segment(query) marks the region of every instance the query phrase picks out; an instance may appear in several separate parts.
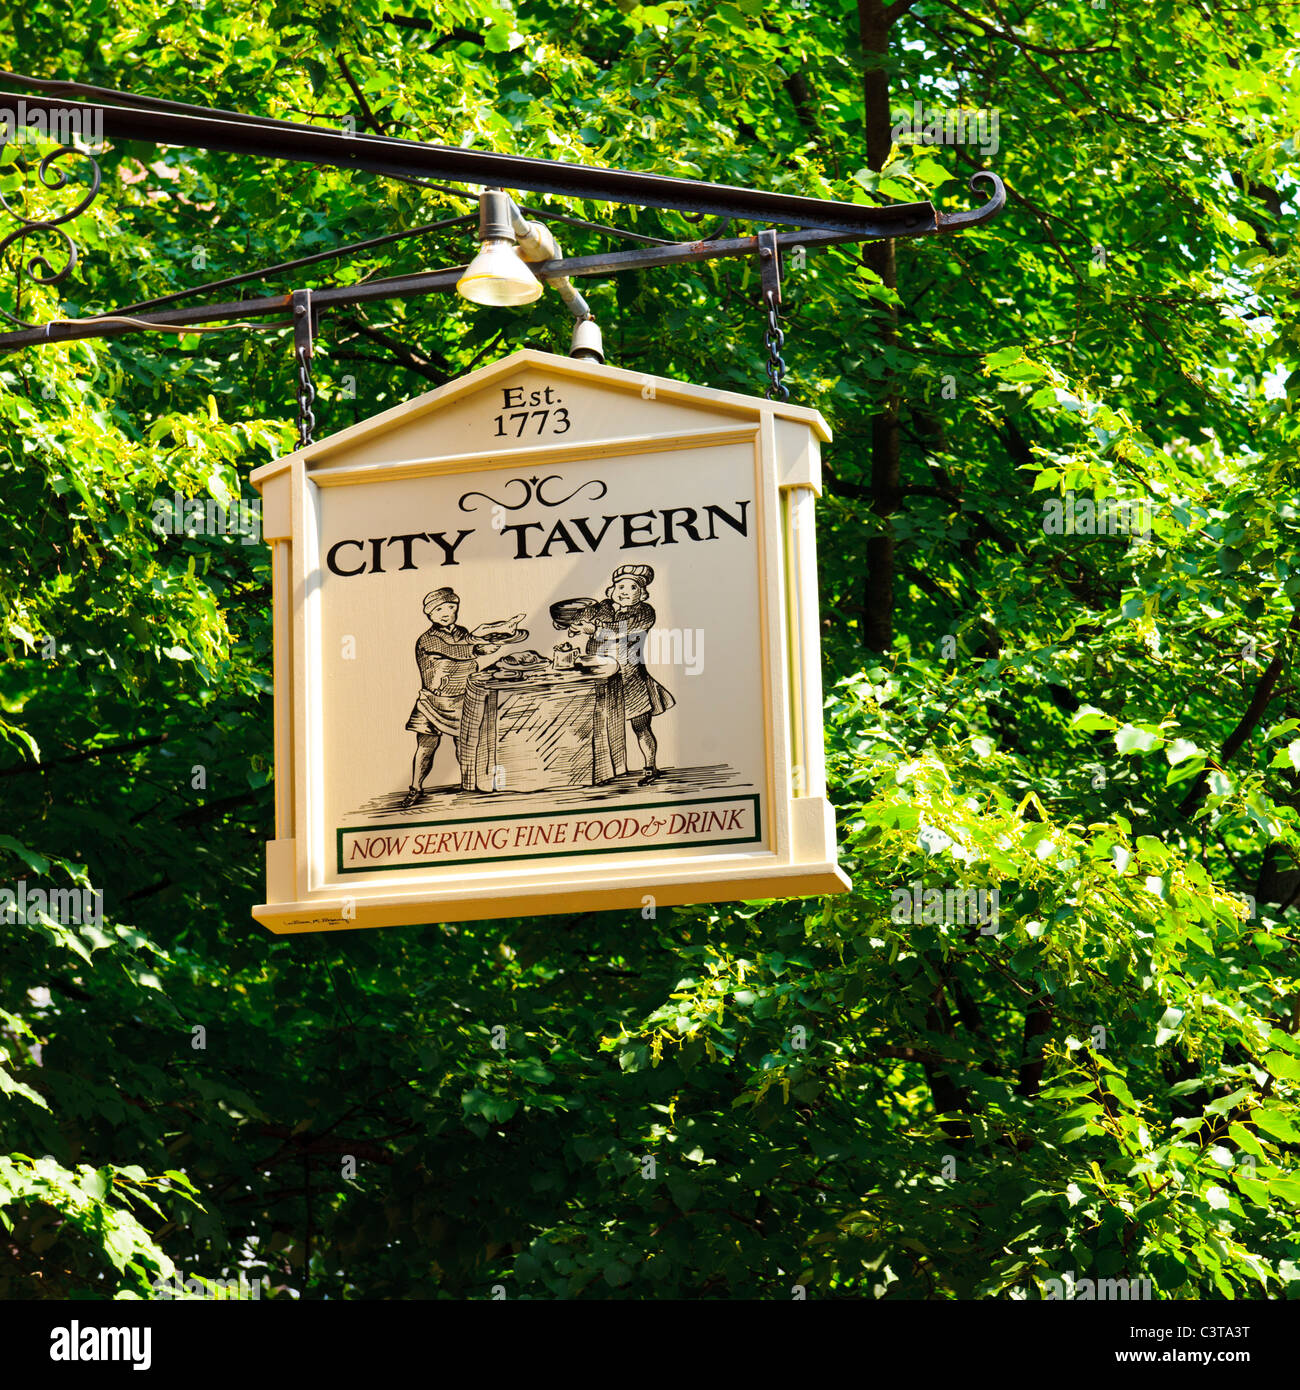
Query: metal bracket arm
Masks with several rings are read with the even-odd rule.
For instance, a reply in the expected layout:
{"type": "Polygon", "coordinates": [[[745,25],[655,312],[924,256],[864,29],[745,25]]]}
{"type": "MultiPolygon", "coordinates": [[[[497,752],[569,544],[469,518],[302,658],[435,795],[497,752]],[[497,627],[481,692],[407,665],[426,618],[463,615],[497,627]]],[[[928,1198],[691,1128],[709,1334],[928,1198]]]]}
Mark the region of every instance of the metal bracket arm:
{"type": "MultiPolygon", "coordinates": [[[[0,334],[0,350],[81,339],[111,337],[155,327],[169,328],[203,323],[255,319],[283,313],[291,305],[291,294],[279,295],[122,317],[110,314],[48,324],[41,328],[0,334]]],[[[736,256],[753,256],[759,248],[757,235],[599,253],[533,264],[533,271],[542,279],[608,274],[736,256]]],[[[856,242],[879,237],[920,237],[967,229],[990,220],[1005,205],[1005,191],[999,176],[985,171],[974,175],[970,184],[992,183],[993,195],[978,209],[948,217],[938,216],[929,204],[905,205],[909,209],[925,209],[927,215],[913,214],[911,221],[891,230],[845,233],[813,229],[775,234],[778,250],[856,242]]],[[[314,291],[313,304],[318,309],[454,290],[463,266],[314,291]]]]}
{"type": "Polygon", "coordinates": [[[877,236],[892,236],[924,209],[932,230],[938,230],[937,214],[929,202],[876,207],[625,170],[603,168],[363,134],[175,103],[151,105],[148,99],[125,93],[108,93],[116,102],[87,102],[44,93],[76,91],[79,85],[7,75],[4,83],[30,89],[22,92],[0,91],[0,105],[23,101],[28,114],[81,111],[84,119],[102,119],[103,135],[112,140],[130,140],[306,162],[406,178],[432,178],[495,188],[520,189],[597,201],[676,209],[692,213],[877,236]]]}

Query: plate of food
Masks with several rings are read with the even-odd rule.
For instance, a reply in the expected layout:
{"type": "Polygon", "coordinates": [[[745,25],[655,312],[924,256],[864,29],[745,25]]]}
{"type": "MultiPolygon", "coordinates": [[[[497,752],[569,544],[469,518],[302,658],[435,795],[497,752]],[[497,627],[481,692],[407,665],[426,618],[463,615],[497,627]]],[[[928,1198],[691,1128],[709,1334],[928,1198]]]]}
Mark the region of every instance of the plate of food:
{"type": "Polygon", "coordinates": [[[527,639],[529,635],[528,629],[521,629],[518,625],[526,615],[521,613],[508,618],[493,620],[484,623],[472,631],[471,637],[481,641],[487,641],[499,644],[514,644],[527,639]]]}
{"type": "Polygon", "coordinates": [[[499,659],[487,668],[487,672],[497,678],[519,678],[549,670],[551,664],[536,651],[529,650],[523,652],[510,654],[499,659]]]}

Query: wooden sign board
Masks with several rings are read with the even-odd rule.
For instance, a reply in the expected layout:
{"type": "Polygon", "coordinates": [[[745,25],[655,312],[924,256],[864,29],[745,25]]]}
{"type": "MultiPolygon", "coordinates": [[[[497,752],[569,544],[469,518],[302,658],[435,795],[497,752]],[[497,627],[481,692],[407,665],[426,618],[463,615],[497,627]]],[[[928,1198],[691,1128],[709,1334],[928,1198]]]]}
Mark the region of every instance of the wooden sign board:
{"type": "Polygon", "coordinates": [[[825,424],[817,412],[529,350],[512,356],[254,471],[274,573],[276,838],[267,845],[267,901],[253,915],[276,933],[835,893],[850,886],[837,865],[832,811],[825,795],[813,516],[825,424]]]}

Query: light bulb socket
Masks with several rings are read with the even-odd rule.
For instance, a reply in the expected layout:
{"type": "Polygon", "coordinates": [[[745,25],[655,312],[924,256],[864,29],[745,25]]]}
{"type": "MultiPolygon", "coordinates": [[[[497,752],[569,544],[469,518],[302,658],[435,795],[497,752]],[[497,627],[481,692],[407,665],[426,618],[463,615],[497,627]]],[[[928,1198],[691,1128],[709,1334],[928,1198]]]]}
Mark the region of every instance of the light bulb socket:
{"type": "Polygon", "coordinates": [[[511,210],[511,199],[503,190],[489,189],[482,194],[480,200],[480,242],[500,240],[515,241],[516,237],[511,210]]]}

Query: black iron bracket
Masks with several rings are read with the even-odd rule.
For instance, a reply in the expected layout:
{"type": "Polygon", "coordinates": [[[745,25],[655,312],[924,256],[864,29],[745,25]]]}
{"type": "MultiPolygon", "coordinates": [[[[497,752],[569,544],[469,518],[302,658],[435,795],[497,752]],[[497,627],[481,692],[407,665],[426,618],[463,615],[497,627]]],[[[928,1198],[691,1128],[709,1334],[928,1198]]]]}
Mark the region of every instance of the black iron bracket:
{"type": "MultiPolygon", "coordinates": [[[[675,209],[694,219],[706,215],[795,226],[802,230],[783,234],[768,232],[778,293],[780,247],[921,236],[966,229],[992,219],[1005,204],[1005,192],[998,176],[981,171],[970,182],[990,181],[993,195],[980,208],[946,217],[927,202],[875,207],[623,170],[600,168],[350,132],[147,97],[113,90],[4,72],[0,92],[0,102],[21,102],[28,121],[44,116],[47,129],[77,113],[108,139],[220,151],[353,169],[410,180],[451,179],[483,187],[526,190],[598,201],[675,209]]],[[[63,320],[0,335],[0,350],[154,328],[255,318],[287,308],[292,296],[283,295],[160,313],[103,315],[81,320],[63,320]]],[[[721,238],[550,262],[535,268],[541,279],[557,279],[753,253],[755,237],[721,238]]],[[[452,289],[460,268],[317,292],[315,303],[355,303],[452,289]]],[[[16,237],[54,229],[70,244],[59,225],[85,208],[89,198],[71,212],[49,223],[29,223],[0,243],[0,252],[16,237]]],[[[32,275],[46,285],[64,279],[76,261],[73,246],[68,267],[57,275],[39,275],[50,263],[40,256],[29,262],[32,275]]],[[[443,189],[457,196],[477,197],[472,189],[443,189]]],[[[99,171],[96,164],[90,199],[99,191],[99,171]]],[[[60,150],[41,163],[42,178],[50,161],[68,152],[60,150]]]]}
{"type": "Polygon", "coordinates": [[[542,193],[841,232],[888,238],[919,213],[936,218],[929,202],[878,207],[784,194],[654,174],[588,166],[344,131],[140,97],[132,94],[5,74],[4,85],[22,87],[22,92],[0,90],[0,104],[23,102],[28,116],[79,111],[101,123],[106,139],[132,140],[304,162],[403,178],[451,180],[472,185],[542,193]],[[108,99],[90,102],[74,98],[92,93],[108,99]]]}
{"type": "MultiPolygon", "coordinates": [[[[0,334],[0,350],[94,338],[108,338],[149,329],[170,329],[208,323],[245,321],[281,315],[293,305],[290,293],[251,299],[126,316],[109,314],[72,320],[58,320],[38,328],[0,334]]],[[[636,248],[545,262],[531,267],[540,279],[605,275],[731,257],[756,255],[760,245],[757,235],[636,248]]],[[[320,289],[312,294],[315,311],[382,300],[453,291],[464,267],[451,268],[368,281],[362,284],[320,289]]],[[[973,190],[983,182],[991,186],[991,195],[979,209],[951,216],[940,215],[928,204],[900,205],[910,214],[893,229],[877,235],[907,238],[941,235],[988,222],[1004,207],[1006,194],[1000,177],[983,170],[969,180],[973,190]]],[[[875,239],[875,235],[811,229],[773,234],[778,252],[798,247],[812,248],[875,239]]]]}
{"type": "Polygon", "coordinates": [[[780,247],[778,236],[774,229],[762,229],[757,235],[762,299],[765,308],[778,310],[782,307],[780,247]]]}
{"type": "MultiPolygon", "coordinates": [[[[993,194],[979,209],[944,217],[928,202],[875,207],[615,169],[605,169],[337,130],[148,98],[106,89],[3,73],[0,79],[24,89],[21,97],[0,89],[0,100],[21,103],[27,121],[43,115],[48,130],[78,112],[81,128],[98,128],[106,138],[267,157],[357,170],[429,184],[455,196],[476,197],[472,190],[429,183],[446,178],[492,189],[515,189],[608,202],[674,209],[695,221],[709,214],[730,220],[762,221],[799,228],[783,234],[768,226],[755,236],[711,239],[550,261],[533,267],[540,279],[557,281],[572,294],[569,278],[757,253],[768,359],[769,397],[787,399],[781,323],[781,248],[866,240],[920,237],[969,228],[991,220],[1006,204],[1002,180],[988,171],[977,173],[970,183],[990,182],[993,194]]],[[[150,313],[124,311],[78,320],[56,320],[38,328],[0,310],[24,329],[0,335],[0,351],[47,343],[261,318],[289,307],[292,312],[300,447],[312,442],[315,425],[311,368],[319,307],[448,291],[458,282],[462,267],[344,287],[150,313]]],[[[46,221],[21,218],[0,198],[0,204],[23,224],[0,241],[0,257],[15,240],[53,231],[67,244],[69,264],[58,274],[40,254],[28,260],[27,273],[41,285],[62,282],[76,265],[77,249],[61,225],[85,209],[100,190],[100,169],[94,160],[92,191],[73,211],[46,221]]],[[[68,175],[56,169],[53,183],[46,176],[51,161],[76,151],[67,147],[45,157],[38,170],[47,187],[64,187],[68,175]]],[[[155,303],[185,297],[182,291],[155,303]]],[[[252,277],[234,276],[219,285],[252,277]]]]}

